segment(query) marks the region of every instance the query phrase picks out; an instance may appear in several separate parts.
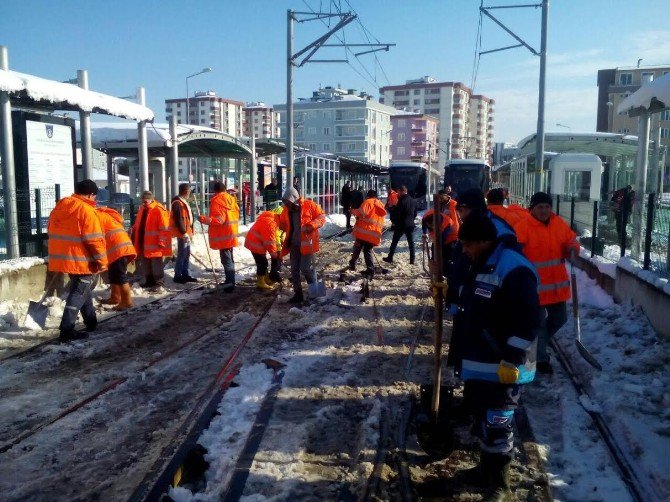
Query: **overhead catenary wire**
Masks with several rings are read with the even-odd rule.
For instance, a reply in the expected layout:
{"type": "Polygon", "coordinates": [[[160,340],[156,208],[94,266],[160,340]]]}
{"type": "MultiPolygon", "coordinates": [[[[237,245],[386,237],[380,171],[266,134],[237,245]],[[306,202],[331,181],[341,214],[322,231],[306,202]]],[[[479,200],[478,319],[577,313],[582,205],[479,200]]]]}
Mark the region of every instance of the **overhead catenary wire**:
{"type": "Polygon", "coordinates": [[[482,32],[483,16],[481,8],[483,7],[483,0],[481,0],[480,4],[478,26],[475,39],[475,46],[473,58],[473,63],[470,88],[474,92],[476,85],[477,76],[479,68],[481,46],[482,32]]]}

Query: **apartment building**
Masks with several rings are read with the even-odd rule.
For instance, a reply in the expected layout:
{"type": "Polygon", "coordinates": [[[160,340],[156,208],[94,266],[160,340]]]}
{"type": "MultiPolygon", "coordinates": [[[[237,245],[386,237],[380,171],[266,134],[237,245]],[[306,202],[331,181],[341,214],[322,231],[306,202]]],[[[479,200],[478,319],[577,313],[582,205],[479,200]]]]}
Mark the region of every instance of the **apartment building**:
{"type": "Polygon", "coordinates": [[[272,107],[262,102],[255,102],[253,103],[247,103],[243,109],[244,115],[244,135],[249,137],[253,134],[254,138],[275,138],[279,137],[279,129],[278,125],[279,119],[279,113],[275,111],[272,107]]]}
{"type": "MultiPolygon", "coordinates": [[[[296,146],[306,147],[312,153],[333,153],[387,166],[391,159],[391,115],[398,113],[394,108],[381,104],[365,93],[357,93],[355,89],[343,89],[327,86],[314,91],[311,98],[301,100],[294,104],[294,136],[296,146]]],[[[280,114],[280,137],[286,140],[286,104],[281,104],[274,107],[280,114]]]]}
{"type": "Polygon", "coordinates": [[[393,161],[407,161],[428,163],[429,159],[433,167],[439,166],[437,153],[439,120],[431,115],[403,113],[392,116],[391,121],[392,128],[391,137],[392,142],[391,153],[393,161]]]}
{"type": "MultiPolygon", "coordinates": [[[[244,102],[218,97],[214,91],[198,91],[188,100],[188,120],[186,102],[186,98],[165,99],[166,120],[170,122],[172,114],[176,114],[177,124],[189,124],[213,128],[237,138],[243,135],[244,129],[244,102]]],[[[179,166],[180,179],[186,179],[188,174],[186,170],[186,159],[179,159],[179,166]]],[[[197,163],[198,168],[202,167],[209,168],[211,163],[208,159],[199,159],[197,163]]],[[[191,172],[195,166],[191,161],[191,172]]]]}
{"type": "Polygon", "coordinates": [[[409,80],[403,85],[393,85],[380,88],[380,102],[398,109],[420,114],[431,115],[439,119],[439,146],[438,153],[440,165],[444,165],[448,158],[482,158],[490,161],[493,143],[494,111],[494,100],[480,95],[473,95],[471,90],[461,82],[438,82],[434,77],[427,76],[417,79],[409,80]]]}

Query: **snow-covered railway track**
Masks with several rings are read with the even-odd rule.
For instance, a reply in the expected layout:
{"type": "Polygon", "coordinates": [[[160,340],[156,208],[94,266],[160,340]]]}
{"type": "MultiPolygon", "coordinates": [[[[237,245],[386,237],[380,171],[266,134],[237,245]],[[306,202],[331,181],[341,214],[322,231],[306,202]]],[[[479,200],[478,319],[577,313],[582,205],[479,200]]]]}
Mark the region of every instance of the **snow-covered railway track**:
{"type": "Polygon", "coordinates": [[[653,478],[643,471],[641,464],[635,461],[628,448],[620,444],[610,427],[607,420],[602,416],[597,407],[592,405],[587,388],[582,382],[562,347],[553,338],[550,343],[562,367],[568,376],[571,383],[575,389],[585,410],[591,418],[594,427],[618,469],[621,479],[629,491],[632,498],[640,502],[649,502],[666,500],[654,483],[653,478]],[[590,405],[583,405],[586,401],[590,405]]]}
{"type": "MultiPolygon", "coordinates": [[[[0,471],[0,488],[8,499],[45,498],[47,489],[62,499],[76,497],[117,498],[124,493],[128,496],[140,483],[145,473],[162,452],[162,447],[205,399],[225,381],[234,370],[235,361],[258,325],[274,302],[276,295],[245,294],[245,288],[240,288],[240,294],[232,296],[227,305],[229,325],[205,328],[208,319],[205,312],[209,302],[196,313],[196,328],[188,342],[179,344],[171,353],[134,369],[96,392],[93,397],[70,405],[65,412],[48,418],[4,443],[13,445],[3,450],[0,471]],[[63,479],[62,470],[72,479],[63,479]],[[113,478],[108,477],[110,472],[116,473],[113,478]],[[195,333],[200,328],[205,334],[195,333]],[[240,308],[234,316],[235,306],[240,308]]],[[[16,395],[16,401],[30,398],[30,389],[26,389],[27,396],[16,395]]],[[[170,331],[159,325],[158,329],[170,336],[170,331]]]]}

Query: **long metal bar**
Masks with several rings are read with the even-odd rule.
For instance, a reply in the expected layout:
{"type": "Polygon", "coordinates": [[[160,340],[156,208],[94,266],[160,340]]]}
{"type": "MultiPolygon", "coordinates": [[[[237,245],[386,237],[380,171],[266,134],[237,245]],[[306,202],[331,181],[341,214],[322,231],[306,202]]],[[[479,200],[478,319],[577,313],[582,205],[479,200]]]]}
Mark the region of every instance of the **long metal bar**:
{"type": "Polygon", "coordinates": [[[539,92],[538,97],[538,112],[536,142],[536,167],[536,171],[535,188],[536,192],[543,190],[544,155],[545,106],[546,72],[547,43],[548,15],[549,0],[543,0],[542,7],[541,51],[540,58],[539,92]]]}
{"type": "Polygon", "coordinates": [[[298,66],[301,66],[306,63],[348,63],[349,61],[345,59],[346,60],[322,60],[318,59],[320,60],[314,60],[304,61],[298,66]]]}
{"type": "Polygon", "coordinates": [[[632,249],[633,257],[639,259],[642,248],[642,232],[643,210],[646,191],[647,186],[646,183],[648,167],[648,153],[650,130],[650,114],[645,110],[639,115],[638,122],[638,147],[636,176],[635,193],[635,203],[633,207],[633,236],[632,249]]]}
{"type": "MultiPolygon", "coordinates": [[[[146,126],[146,121],[140,121],[138,124],[138,164],[140,183],[140,191],[145,191],[149,190],[148,152],[148,148],[146,126]]],[[[145,91],[144,87],[138,87],[137,90],[138,103],[143,106],[146,104],[145,91]]]]}
{"type": "MultiPolygon", "coordinates": [[[[7,257],[11,259],[19,257],[18,219],[13,140],[13,134],[10,97],[8,92],[0,92],[0,127],[2,139],[0,146],[0,152],[2,164],[2,176],[4,195],[4,208],[5,216],[7,257]]],[[[0,46],[0,69],[8,71],[9,67],[8,51],[6,46],[0,46]]]]}
{"type": "Polygon", "coordinates": [[[348,16],[339,21],[334,27],[319,38],[294,55],[294,60],[307,51],[311,51],[307,55],[302,61],[299,65],[300,66],[304,65],[309,60],[312,55],[316,53],[323,43],[333,34],[354,20],[356,16],[348,16]]]}
{"type": "Polygon", "coordinates": [[[170,134],[171,138],[170,161],[171,174],[170,178],[171,188],[171,195],[175,196],[179,194],[178,186],[179,184],[178,150],[177,131],[177,119],[175,114],[172,114],[170,118],[170,134]]]}
{"type": "MultiPolygon", "coordinates": [[[[80,130],[83,179],[93,179],[91,128],[90,117],[90,112],[80,111],[80,130]]],[[[87,90],[89,89],[88,74],[87,70],[77,70],[77,81],[80,88],[87,90]]]]}
{"type": "Polygon", "coordinates": [[[479,52],[480,57],[482,55],[503,51],[520,47],[523,47],[523,44],[515,44],[517,45],[513,45],[500,48],[491,50],[483,51],[479,52]]]}
{"type": "Polygon", "coordinates": [[[491,14],[487,12],[485,8],[480,8],[480,11],[492,20],[497,24],[505,31],[516,40],[531,51],[535,56],[540,54],[536,51],[529,45],[508,28],[501,22],[491,14]]]}
{"type": "Polygon", "coordinates": [[[377,52],[384,51],[388,52],[389,51],[389,47],[385,47],[381,48],[378,48],[366,51],[359,52],[354,54],[357,57],[363,55],[377,52]]]}
{"type": "Polygon", "coordinates": [[[358,44],[340,43],[336,44],[322,44],[322,47],[384,47],[397,46],[393,43],[379,43],[375,44],[371,43],[363,44],[358,44]]]}
{"type": "Polygon", "coordinates": [[[522,4],[518,5],[498,6],[493,6],[485,7],[482,9],[489,10],[500,9],[521,8],[533,7],[536,8],[542,7],[542,4],[522,4]]]}
{"type": "MultiPolygon", "coordinates": [[[[306,12],[296,11],[292,11],[294,16],[301,15],[316,15],[320,16],[324,18],[336,17],[340,17],[345,14],[341,13],[332,14],[330,13],[306,12]]],[[[305,21],[303,20],[299,20],[295,19],[298,21],[305,21]]]]}
{"type": "Polygon", "coordinates": [[[256,148],[255,143],[255,138],[252,129],[250,140],[250,145],[251,153],[249,165],[250,165],[250,197],[251,219],[252,223],[256,221],[256,200],[257,178],[256,148]]]}
{"type": "Polygon", "coordinates": [[[287,188],[291,186],[293,177],[294,139],[293,129],[294,125],[293,108],[293,68],[294,64],[293,55],[293,46],[294,36],[293,29],[294,13],[289,9],[287,12],[287,90],[286,113],[286,145],[287,149],[286,172],[287,188]]]}

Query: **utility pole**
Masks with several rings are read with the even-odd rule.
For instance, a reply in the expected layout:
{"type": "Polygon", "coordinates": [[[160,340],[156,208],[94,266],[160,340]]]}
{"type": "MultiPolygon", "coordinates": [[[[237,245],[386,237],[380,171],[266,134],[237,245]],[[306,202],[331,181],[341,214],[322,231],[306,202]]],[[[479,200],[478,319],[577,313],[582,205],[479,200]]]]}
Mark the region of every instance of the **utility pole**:
{"type": "Polygon", "coordinates": [[[480,7],[480,14],[485,15],[494,22],[518,42],[518,44],[490,50],[479,52],[479,56],[486,54],[522,47],[526,48],[534,55],[540,57],[539,92],[538,99],[538,115],[537,122],[535,162],[536,166],[535,177],[535,191],[539,191],[543,190],[544,132],[545,99],[546,81],[546,67],[547,45],[548,18],[549,0],[542,0],[541,4],[505,5],[486,7],[480,7]],[[541,43],[540,52],[537,51],[517,35],[492,14],[488,11],[499,9],[522,8],[532,8],[542,8],[541,33],[541,43]]]}
{"type": "MultiPolygon", "coordinates": [[[[0,130],[2,138],[0,144],[0,153],[2,165],[2,178],[4,197],[4,208],[6,224],[6,239],[7,257],[11,259],[20,257],[18,230],[17,194],[16,189],[12,122],[10,93],[5,91],[0,91],[0,130]]],[[[9,60],[7,47],[0,45],[0,70],[9,71],[9,60]]]]}
{"type": "MultiPolygon", "coordinates": [[[[93,178],[91,129],[90,112],[80,111],[80,128],[81,146],[83,179],[91,179],[93,178]]],[[[85,90],[89,90],[88,74],[87,70],[77,70],[77,82],[79,87],[85,90]]]]}
{"type": "Polygon", "coordinates": [[[301,12],[289,10],[287,12],[287,97],[286,110],[287,184],[291,185],[294,173],[293,94],[293,67],[301,67],[307,63],[348,63],[348,59],[312,59],[313,55],[322,47],[367,47],[373,49],[353,54],[357,56],[383,50],[388,51],[391,46],[395,46],[395,44],[384,43],[350,44],[343,41],[342,43],[326,44],[327,40],[334,34],[356,19],[357,15],[350,12],[327,13],[323,12],[301,12]],[[323,20],[329,18],[339,18],[338,22],[324,34],[294,54],[293,50],[294,32],[294,22],[301,23],[318,20],[323,20]],[[298,59],[306,53],[306,55],[299,63],[298,59]]]}

